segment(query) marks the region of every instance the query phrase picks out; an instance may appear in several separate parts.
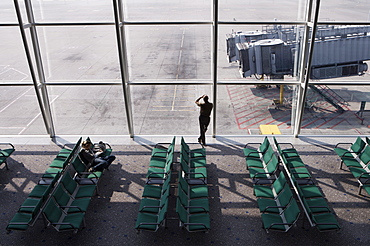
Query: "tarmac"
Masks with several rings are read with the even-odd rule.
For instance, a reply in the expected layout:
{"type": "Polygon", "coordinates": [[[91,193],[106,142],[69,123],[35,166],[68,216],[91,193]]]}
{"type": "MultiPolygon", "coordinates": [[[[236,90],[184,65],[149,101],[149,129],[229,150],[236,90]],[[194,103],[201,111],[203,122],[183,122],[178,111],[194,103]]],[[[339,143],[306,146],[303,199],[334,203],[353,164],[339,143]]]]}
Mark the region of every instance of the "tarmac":
{"type": "MultiPolygon", "coordinates": [[[[5,229],[8,223],[62,146],[62,141],[73,143],[75,138],[53,139],[37,139],[30,140],[14,138],[16,150],[9,161],[9,170],[0,169],[0,205],[1,209],[0,230],[1,245],[154,245],[243,245],[247,244],[264,245],[369,245],[370,239],[367,228],[370,224],[369,195],[358,195],[358,183],[347,169],[339,169],[340,160],[333,150],[336,143],[343,142],[354,142],[355,137],[340,138],[336,137],[306,137],[294,138],[287,136],[278,137],[279,142],[290,142],[295,146],[329,203],[341,227],[341,231],[321,233],[315,228],[311,227],[302,213],[296,225],[286,233],[274,232],[267,233],[261,226],[261,215],[257,206],[256,198],[253,194],[252,183],[245,165],[242,149],[246,143],[255,143],[262,142],[264,136],[256,136],[249,138],[208,137],[209,144],[206,148],[207,160],[211,229],[208,233],[190,233],[180,228],[175,209],[177,179],[173,178],[167,224],[154,233],[148,232],[137,233],[134,228],[153,145],[159,142],[169,142],[172,136],[162,137],[111,138],[102,136],[92,137],[94,141],[104,140],[112,145],[113,153],[117,158],[103,176],[99,184],[99,195],[93,198],[85,217],[87,227],[75,234],[68,232],[58,232],[50,226],[45,229],[43,221],[38,221],[26,231],[13,231],[7,234],[5,229]]],[[[192,148],[199,147],[195,142],[197,136],[184,136],[192,148]]],[[[177,137],[176,151],[179,150],[179,137],[177,137]]],[[[178,169],[178,164],[174,163],[174,170],[178,169]]]]}

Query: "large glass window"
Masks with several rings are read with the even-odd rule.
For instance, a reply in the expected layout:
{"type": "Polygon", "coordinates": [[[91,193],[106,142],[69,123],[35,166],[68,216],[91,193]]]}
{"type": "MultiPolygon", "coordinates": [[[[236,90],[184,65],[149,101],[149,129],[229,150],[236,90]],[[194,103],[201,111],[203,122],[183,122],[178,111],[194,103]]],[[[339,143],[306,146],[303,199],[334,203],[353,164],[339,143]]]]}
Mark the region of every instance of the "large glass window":
{"type": "Polygon", "coordinates": [[[130,0],[125,2],[125,19],[128,21],[137,21],[141,22],[160,21],[212,21],[212,0],[205,0],[193,1],[179,0],[175,1],[169,0],[157,0],[153,1],[139,0],[130,0]]]}
{"type": "MultiPolygon", "coordinates": [[[[134,112],[134,125],[135,133],[141,135],[195,135],[199,134],[199,121],[198,123],[199,110],[195,102],[196,99],[204,94],[209,95],[211,103],[213,101],[211,87],[206,85],[201,86],[183,85],[154,85],[150,86],[132,86],[131,90],[133,94],[132,100],[134,112]]],[[[207,134],[212,134],[212,128],[210,124],[207,134]]]]}
{"type": "Polygon", "coordinates": [[[310,85],[307,94],[307,98],[305,106],[301,129],[301,134],[328,135],[355,135],[359,134],[364,135],[368,135],[370,131],[368,124],[370,117],[370,86],[356,86],[314,85],[310,85]]]}
{"type": "Polygon", "coordinates": [[[43,122],[43,118],[38,105],[37,100],[33,86],[3,86],[0,91],[0,116],[0,127],[2,135],[42,135],[47,134],[45,126],[43,122]]]}
{"type": "Polygon", "coordinates": [[[84,22],[88,21],[93,22],[113,22],[113,11],[112,1],[100,1],[78,0],[65,0],[61,1],[39,0],[34,0],[32,1],[35,19],[38,22],[84,22]]]}
{"type": "MultiPolygon", "coordinates": [[[[1,1],[0,2],[0,23],[18,23],[13,0],[3,0],[1,1]]],[[[19,1],[19,3],[20,9],[24,16],[26,16],[25,13],[25,8],[23,2],[24,1],[19,1]]]]}
{"type": "Polygon", "coordinates": [[[30,82],[32,81],[29,70],[21,37],[19,31],[19,27],[0,27],[0,34],[1,38],[0,47],[1,52],[0,61],[0,83],[11,83],[30,82]]]}
{"type": "Polygon", "coordinates": [[[252,1],[254,0],[243,1],[239,1],[219,0],[219,21],[258,21],[262,22],[283,21],[302,21],[306,2],[305,0],[284,0],[282,1],[270,0],[252,1]]]}
{"type": "Polygon", "coordinates": [[[218,107],[220,108],[217,112],[217,134],[224,135],[256,135],[260,134],[260,125],[276,125],[282,134],[292,135],[291,121],[292,111],[293,86],[284,86],[281,106],[274,103],[274,101],[280,100],[280,94],[282,91],[281,86],[271,85],[258,85],[232,85],[218,86],[218,107]]]}
{"type": "Polygon", "coordinates": [[[341,22],[339,21],[354,22],[366,22],[370,21],[370,2],[366,0],[352,1],[354,0],[340,0],[336,1],[321,1],[320,6],[320,16],[319,21],[336,21],[341,22]]]}
{"type": "Polygon", "coordinates": [[[122,86],[50,86],[48,89],[56,132],[59,135],[79,135],[83,134],[94,135],[127,135],[127,122],[125,114],[125,108],[123,100],[122,86]]]}
{"type": "Polygon", "coordinates": [[[211,46],[211,26],[135,26],[128,28],[128,46],[130,66],[130,78],[133,82],[143,80],[169,81],[186,79],[189,80],[211,80],[211,46]]]}
{"type": "Polygon", "coordinates": [[[53,82],[67,81],[71,82],[92,81],[96,82],[113,81],[120,81],[120,75],[116,36],[113,26],[79,26],[57,27],[37,27],[43,62],[46,81],[53,82]]]}
{"type": "Polygon", "coordinates": [[[315,42],[312,59],[309,53],[311,35],[305,32],[316,28],[312,24],[316,2],[306,0],[218,1],[218,6],[213,0],[189,1],[172,1],[116,0],[121,3],[123,23],[115,23],[113,1],[67,0],[54,1],[46,0],[18,1],[32,64],[28,64],[13,1],[5,0],[0,2],[0,51],[0,79],[2,107],[4,134],[46,134],[45,124],[51,116],[54,128],[47,132],[61,134],[151,135],[199,135],[198,118],[199,110],[194,103],[195,99],[203,94],[208,94],[215,105],[214,116],[206,134],[229,135],[260,135],[260,125],[277,125],[282,134],[367,134],[367,114],[370,56],[370,3],[363,1],[321,1],[315,42]],[[34,87],[24,87],[19,84],[31,84],[37,82],[40,93],[36,98],[34,87]],[[310,78],[304,78],[308,64],[312,64],[310,78]],[[30,65],[34,69],[35,81],[31,80],[30,65]],[[23,112],[27,97],[30,110],[23,112]],[[44,106],[45,118],[40,112],[40,104],[44,106]],[[28,17],[35,17],[35,23],[28,23],[28,17]],[[26,2],[31,3],[31,8],[26,9],[26,2]],[[16,112],[11,119],[9,111],[16,112]],[[120,29],[118,40],[116,27],[120,29]],[[214,16],[216,5],[218,16],[214,16]],[[303,110],[302,122],[300,111],[295,110],[303,110]]]}

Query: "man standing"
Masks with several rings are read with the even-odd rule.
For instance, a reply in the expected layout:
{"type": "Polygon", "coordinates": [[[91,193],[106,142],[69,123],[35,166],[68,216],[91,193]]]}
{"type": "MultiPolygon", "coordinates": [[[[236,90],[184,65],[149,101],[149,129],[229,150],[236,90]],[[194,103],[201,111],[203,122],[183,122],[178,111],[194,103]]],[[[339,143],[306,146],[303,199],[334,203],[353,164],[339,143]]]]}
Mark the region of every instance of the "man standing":
{"type": "Polygon", "coordinates": [[[209,102],[209,97],[206,95],[202,95],[202,96],[198,98],[195,102],[200,108],[199,122],[200,128],[200,137],[198,138],[198,142],[205,146],[206,146],[205,137],[205,133],[207,130],[208,126],[210,122],[210,115],[213,108],[213,104],[209,102]],[[201,99],[203,99],[203,103],[200,102],[201,99]]]}

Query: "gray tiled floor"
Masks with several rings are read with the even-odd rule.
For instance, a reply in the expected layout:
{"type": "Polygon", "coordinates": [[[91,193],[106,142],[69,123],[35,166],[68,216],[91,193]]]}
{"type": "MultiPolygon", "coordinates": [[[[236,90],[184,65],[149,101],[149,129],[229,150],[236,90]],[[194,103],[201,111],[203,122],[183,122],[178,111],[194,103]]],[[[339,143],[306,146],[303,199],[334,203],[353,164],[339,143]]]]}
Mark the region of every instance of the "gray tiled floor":
{"type": "MultiPolygon", "coordinates": [[[[347,170],[339,170],[339,160],[332,150],[335,142],[353,142],[355,138],[342,139],[338,138],[302,138],[298,139],[280,138],[280,142],[293,142],[324,193],[337,216],[342,229],[338,232],[320,233],[314,228],[309,228],[308,223],[302,229],[302,219],[287,233],[266,233],[261,227],[261,218],[252,189],[252,183],[248,176],[242,154],[243,143],[263,141],[261,137],[242,139],[232,139],[226,138],[211,140],[207,150],[211,215],[211,230],[208,234],[198,233],[189,233],[179,228],[174,211],[174,197],[171,199],[169,215],[174,220],[168,220],[167,229],[162,228],[156,233],[136,233],[134,226],[152,146],[144,144],[168,139],[149,139],[145,138],[125,144],[113,144],[114,154],[118,157],[99,183],[100,197],[94,197],[86,215],[86,228],[75,235],[71,232],[57,233],[52,227],[44,228],[42,221],[39,221],[25,232],[16,231],[6,234],[6,225],[56,154],[60,147],[46,141],[44,145],[16,145],[16,151],[9,163],[10,170],[0,170],[0,229],[1,245],[64,245],[72,243],[79,245],[150,245],[154,244],[167,245],[202,245],[206,244],[223,245],[243,245],[247,244],[262,245],[268,244],[275,245],[368,245],[370,241],[368,230],[370,224],[369,197],[357,195],[358,184],[347,170]]],[[[188,137],[186,142],[193,142],[196,138],[188,137]]],[[[171,194],[175,194],[174,188],[171,194]]]]}

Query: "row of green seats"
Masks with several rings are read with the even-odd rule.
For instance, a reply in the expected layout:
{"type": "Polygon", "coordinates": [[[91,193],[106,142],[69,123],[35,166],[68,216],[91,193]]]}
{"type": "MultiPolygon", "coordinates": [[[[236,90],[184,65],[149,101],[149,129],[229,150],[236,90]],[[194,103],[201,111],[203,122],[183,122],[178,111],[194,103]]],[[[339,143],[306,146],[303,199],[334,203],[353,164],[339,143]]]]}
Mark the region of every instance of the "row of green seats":
{"type": "MultiPolygon", "coordinates": [[[[172,173],[171,168],[167,169],[164,165],[162,173],[167,174],[162,177],[152,176],[157,173],[153,167],[158,166],[158,158],[167,159],[167,162],[173,163],[175,144],[175,139],[174,137],[168,148],[160,147],[162,148],[155,147],[152,152],[147,179],[143,192],[135,227],[138,232],[143,230],[147,231],[156,232],[161,226],[165,226],[171,186],[170,182],[172,173]]],[[[179,180],[176,210],[180,221],[180,226],[187,229],[189,232],[204,231],[208,231],[210,227],[208,189],[205,178],[196,178],[180,170],[178,181],[179,180]],[[197,179],[202,180],[201,184],[195,185],[197,179]]],[[[180,152],[180,159],[185,159],[195,165],[199,165],[201,163],[191,162],[194,159],[201,159],[205,158],[205,153],[204,149],[200,151],[194,151],[189,148],[182,148],[185,142],[182,137],[182,144],[180,152]]],[[[206,163],[204,159],[202,166],[192,166],[191,169],[205,168],[206,163]]]]}
{"type": "Polygon", "coordinates": [[[44,218],[47,222],[47,225],[50,225],[59,232],[72,230],[75,233],[84,228],[85,224],[84,218],[90,202],[96,191],[97,185],[95,184],[82,185],[72,178],[69,172],[66,172],[61,179],[61,180],[57,185],[55,189],[42,212],[44,218]]]}
{"type": "Polygon", "coordinates": [[[293,145],[289,143],[279,143],[274,136],[274,142],[280,156],[283,165],[292,182],[300,202],[310,224],[315,227],[321,232],[336,230],[334,231],[341,229],[334,214],[331,210],[326,199],[321,191],[320,187],[316,183],[300,157],[299,154],[293,145]],[[282,145],[289,145],[288,148],[283,148],[282,145]]]}
{"type": "Polygon", "coordinates": [[[180,222],[180,226],[190,232],[208,232],[210,229],[209,201],[208,197],[206,152],[204,147],[192,149],[190,147],[182,136],[181,140],[180,153],[180,170],[178,176],[178,185],[177,194],[176,211],[180,222]]]}
{"type": "Polygon", "coordinates": [[[358,137],[354,143],[339,143],[335,146],[334,150],[341,159],[340,168],[341,170],[344,163],[359,183],[359,189],[358,193],[360,196],[363,188],[369,195],[370,193],[370,138],[366,137],[365,141],[358,137]],[[348,148],[344,148],[344,146],[349,146],[348,148]]]}
{"type": "Polygon", "coordinates": [[[146,184],[162,184],[170,175],[172,167],[174,161],[175,143],[175,136],[172,141],[167,148],[162,145],[164,144],[157,144],[152,151],[151,158],[149,162],[149,166],[146,177],[146,184]]]}
{"type": "Polygon", "coordinates": [[[192,149],[189,146],[185,141],[183,137],[181,138],[180,155],[180,165],[181,171],[189,184],[207,184],[207,172],[206,153],[204,148],[192,149]]]}
{"type": "Polygon", "coordinates": [[[253,185],[254,194],[257,198],[257,202],[261,213],[262,222],[262,226],[266,231],[267,233],[271,231],[277,231],[286,232],[295,225],[300,215],[300,210],[285,176],[284,172],[280,172],[277,178],[270,184],[259,184],[257,183],[253,185]]]}
{"type": "Polygon", "coordinates": [[[170,193],[170,183],[171,177],[170,175],[165,179],[163,184],[146,184],[143,191],[142,198],[140,202],[139,212],[137,218],[135,228],[138,233],[142,230],[156,232],[159,228],[165,224],[165,222],[167,211],[170,193]]]}
{"type": "Polygon", "coordinates": [[[81,142],[81,137],[75,145],[73,149],[68,150],[65,148],[61,149],[57,155],[54,159],[51,164],[54,167],[49,167],[42,176],[36,185],[32,190],[26,199],[22,204],[5,229],[9,232],[13,230],[19,230],[23,231],[27,230],[29,226],[33,225],[40,215],[41,211],[45,204],[48,200],[56,184],[61,176],[65,171],[68,165],[74,156],[76,156],[81,142]]]}
{"type": "MultiPolygon", "coordinates": [[[[46,205],[42,212],[43,216],[47,223],[57,230],[58,232],[71,230],[76,233],[85,227],[85,214],[93,197],[98,194],[98,183],[104,171],[99,171],[89,172],[88,167],[82,160],[79,154],[75,154],[72,159],[69,171],[64,173],[59,183],[58,183],[46,205]]],[[[108,143],[104,143],[105,146],[104,153],[99,156],[107,156],[112,154],[112,148],[108,143]]],[[[80,140],[77,145],[80,146],[80,140]]],[[[88,138],[86,139],[92,141],[88,138]]]]}
{"type": "Polygon", "coordinates": [[[176,211],[178,215],[180,222],[180,226],[185,229],[189,232],[208,232],[210,229],[210,223],[208,191],[208,186],[204,184],[189,184],[182,176],[181,172],[179,172],[178,181],[178,193],[176,205],[176,211]]]}
{"type": "Polygon", "coordinates": [[[171,184],[170,184],[172,172],[172,165],[174,161],[175,143],[176,138],[173,136],[172,142],[167,144],[168,147],[163,146],[167,143],[160,143],[156,144],[152,151],[143,192],[135,227],[138,233],[143,230],[146,231],[156,232],[161,226],[165,225],[165,220],[166,218],[169,200],[171,184]]]}

